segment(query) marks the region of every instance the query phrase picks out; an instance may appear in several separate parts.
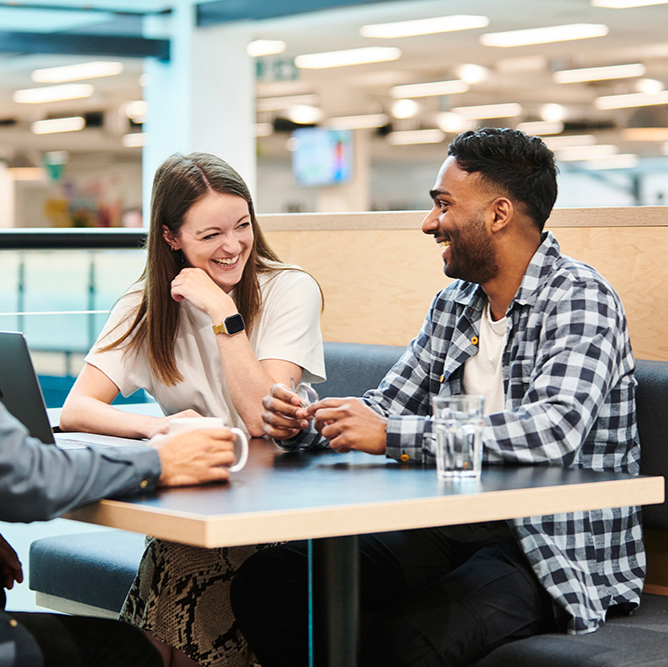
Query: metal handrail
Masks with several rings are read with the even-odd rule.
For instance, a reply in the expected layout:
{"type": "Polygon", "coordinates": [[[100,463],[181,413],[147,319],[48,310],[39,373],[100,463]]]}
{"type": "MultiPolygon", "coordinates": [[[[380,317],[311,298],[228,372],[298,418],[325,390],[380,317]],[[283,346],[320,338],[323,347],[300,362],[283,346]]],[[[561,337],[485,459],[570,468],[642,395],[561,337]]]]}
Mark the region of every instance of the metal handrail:
{"type": "Polygon", "coordinates": [[[93,228],[89,229],[69,228],[56,229],[42,228],[24,228],[20,229],[0,229],[0,250],[43,250],[66,249],[139,249],[144,248],[147,237],[147,231],[143,229],[109,228],[93,228]]]}

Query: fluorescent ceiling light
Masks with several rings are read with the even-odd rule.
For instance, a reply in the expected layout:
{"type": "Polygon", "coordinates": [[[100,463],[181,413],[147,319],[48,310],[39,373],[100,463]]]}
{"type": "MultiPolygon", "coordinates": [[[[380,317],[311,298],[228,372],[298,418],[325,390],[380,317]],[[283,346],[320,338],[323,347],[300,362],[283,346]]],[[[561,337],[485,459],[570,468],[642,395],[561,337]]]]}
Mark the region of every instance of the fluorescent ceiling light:
{"type": "Polygon", "coordinates": [[[514,117],[520,115],[523,111],[522,105],[515,103],[506,103],[504,104],[498,104],[460,107],[456,107],[451,110],[454,113],[458,114],[467,119],[484,119],[497,118],[514,117]]]}
{"type": "Polygon", "coordinates": [[[90,84],[71,84],[73,83],[30,89],[17,90],[13,95],[14,102],[32,104],[51,102],[74,99],[86,98],[92,96],[94,92],[94,87],[90,84]]]}
{"type": "Polygon", "coordinates": [[[589,170],[598,170],[632,168],[636,167],[640,161],[638,155],[634,154],[618,154],[582,162],[582,167],[589,170]]]}
{"type": "Polygon", "coordinates": [[[663,84],[660,80],[644,78],[637,81],[636,86],[637,91],[643,93],[651,95],[658,93],[664,90],[663,84]]]}
{"type": "Polygon", "coordinates": [[[34,134],[45,134],[65,132],[76,131],[82,130],[85,126],[85,121],[83,117],[78,116],[74,117],[51,119],[32,122],[31,129],[34,134]]]}
{"type": "Polygon", "coordinates": [[[475,122],[469,119],[465,119],[461,115],[451,112],[439,112],[436,117],[436,124],[445,132],[454,134],[475,128],[475,122]]]}
{"type": "Polygon", "coordinates": [[[302,95],[297,95],[278,97],[262,98],[256,99],[256,107],[257,111],[275,111],[288,109],[296,105],[302,104],[309,105],[316,105],[319,101],[318,95],[313,94],[306,94],[302,95]]]}
{"type": "Polygon", "coordinates": [[[395,47],[365,47],[346,50],[300,55],[295,58],[295,65],[300,68],[309,69],[320,69],[334,67],[347,66],[396,60],[401,57],[401,50],[395,47]]]}
{"type": "Polygon", "coordinates": [[[124,68],[122,62],[96,62],[81,63],[72,65],[40,69],[34,70],[31,76],[32,80],[38,83],[59,83],[118,75],[122,73],[124,68]]]}
{"type": "Polygon", "coordinates": [[[433,96],[456,94],[465,92],[470,88],[467,84],[459,80],[421,83],[401,85],[395,86],[390,89],[390,95],[394,98],[407,98],[433,96]]]}
{"type": "Polygon", "coordinates": [[[365,129],[382,127],[388,124],[389,120],[387,114],[372,114],[348,116],[336,117],[330,118],[326,121],[326,125],[335,129],[365,129]]]}
{"type": "Polygon", "coordinates": [[[124,114],[134,122],[139,124],[144,122],[146,116],[148,111],[148,103],[143,100],[134,100],[127,103],[124,108],[124,114]]]}
{"type": "Polygon", "coordinates": [[[121,138],[121,142],[123,146],[131,148],[136,147],[142,147],[146,145],[147,141],[147,133],[136,132],[134,133],[125,134],[121,138]]]}
{"type": "Polygon", "coordinates": [[[554,82],[562,84],[569,83],[605,80],[623,78],[639,77],[643,76],[646,70],[645,66],[641,63],[631,64],[597,67],[557,71],[553,75],[554,82]]]}
{"type": "Polygon", "coordinates": [[[485,34],[480,36],[480,43],[486,46],[505,47],[512,47],[581,39],[599,37],[607,35],[609,31],[608,26],[601,24],[589,24],[581,23],[546,27],[485,34]]]}
{"type": "Polygon", "coordinates": [[[380,24],[367,25],[360,27],[360,35],[364,37],[381,38],[395,38],[440,33],[485,27],[489,25],[489,18],[483,16],[461,15],[438,17],[380,24]]]}
{"type": "Polygon", "coordinates": [[[311,124],[318,123],[324,116],[323,110],[317,107],[306,105],[296,105],[285,111],[286,117],[293,122],[299,124],[311,124]]]}
{"type": "Polygon", "coordinates": [[[623,129],[621,133],[624,140],[629,141],[650,141],[657,142],[668,141],[668,127],[634,127],[623,129]]]}
{"type": "Polygon", "coordinates": [[[258,123],[254,124],[254,136],[259,137],[270,136],[273,132],[273,127],[272,123],[266,122],[264,123],[258,123]]]}
{"type": "Polygon", "coordinates": [[[556,150],[572,148],[577,148],[587,146],[591,146],[596,144],[596,137],[590,133],[586,135],[573,135],[567,136],[549,137],[544,140],[544,143],[552,150],[556,150]]]}
{"type": "Polygon", "coordinates": [[[668,91],[664,91],[654,94],[636,93],[598,97],[594,101],[594,105],[597,109],[604,110],[645,106],[668,104],[668,91]]]}
{"type": "Polygon", "coordinates": [[[455,71],[459,78],[466,83],[471,85],[479,83],[489,78],[490,71],[485,67],[471,63],[467,63],[458,66],[455,71]]]}
{"type": "Polygon", "coordinates": [[[559,134],[564,131],[564,123],[561,121],[548,122],[550,121],[530,121],[517,124],[517,129],[529,135],[536,136],[559,134]]]}
{"type": "Polygon", "coordinates": [[[562,105],[554,103],[549,103],[542,106],[540,110],[540,115],[543,121],[552,122],[562,121],[566,118],[567,112],[566,108],[562,105]]]}
{"type": "Polygon", "coordinates": [[[401,119],[412,118],[410,117],[416,116],[420,109],[420,105],[412,99],[400,99],[393,103],[391,110],[392,115],[396,118],[401,119]]]}
{"type": "Polygon", "coordinates": [[[668,0],[591,0],[591,5],[595,7],[622,9],[664,4],[668,4],[668,0]]]}
{"type": "Polygon", "coordinates": [[[390,133],[387,138],[388,142],[393,145],[425,144],[426,143],[441,143],[445,138],[445,133],[439,129],[429,129],[425,130],[399,131],[390,133]]]}
{"type": "Polygon", "coordinates": [[[568,148],[563,148],[556,151],[558,159],[562,161],[581,161],[601,158],[619,153],[619,149],[616,145],[606,144],[568,148]]]}
{"type": "Polygon", "coordinates": [[[278,54],[284,52],[286,48],[286,42],[279,40],[266,40],[258,39],[249,43],[247,47],[247,54],[252,57],[259,57],[278,54]]]}

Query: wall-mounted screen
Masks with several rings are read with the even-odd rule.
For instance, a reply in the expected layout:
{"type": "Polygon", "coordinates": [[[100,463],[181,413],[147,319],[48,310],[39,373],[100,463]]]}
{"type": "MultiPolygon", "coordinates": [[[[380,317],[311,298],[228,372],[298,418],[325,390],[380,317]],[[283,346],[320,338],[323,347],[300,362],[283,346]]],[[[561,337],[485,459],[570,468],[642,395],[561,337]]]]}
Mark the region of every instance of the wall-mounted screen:
{"type": "Polygon", "coordinates": [[[315,127],[295,130],[292,134],[294,148],[292,152],[292,169],[294,179],[297,185],[308,186],[326,186],[340,184],[348,182],[352,175],[353,147],[351,130],[337,130],[315,127]]]}

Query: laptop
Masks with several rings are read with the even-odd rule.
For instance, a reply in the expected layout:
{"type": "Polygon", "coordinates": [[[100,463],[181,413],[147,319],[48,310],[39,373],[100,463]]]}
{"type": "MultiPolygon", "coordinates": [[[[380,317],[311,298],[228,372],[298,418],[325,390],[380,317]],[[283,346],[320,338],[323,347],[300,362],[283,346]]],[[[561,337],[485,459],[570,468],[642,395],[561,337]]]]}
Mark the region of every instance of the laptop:
{"type": "Polygon", "coordinates": [[[19,332],[0,332],[0,399],[11,414],[25,425],[31,435],[44,443],[66,447],[83,446],[89,444],[110,445],[137,444],[140,440],[86,433],[53,434],[42,392],[32,361],[24,335],[19,332]]]}

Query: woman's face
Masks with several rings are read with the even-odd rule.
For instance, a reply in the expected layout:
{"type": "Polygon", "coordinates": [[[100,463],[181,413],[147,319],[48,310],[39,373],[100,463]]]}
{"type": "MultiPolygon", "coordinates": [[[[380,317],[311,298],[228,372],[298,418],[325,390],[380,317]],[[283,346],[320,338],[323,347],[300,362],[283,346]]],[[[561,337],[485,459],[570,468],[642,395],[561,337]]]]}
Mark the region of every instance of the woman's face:
{"type": "Polygon", "coordinates": [[[182,250],[189,266],[204,270],[217,285],[228,294],[240,281],[252,249],[254,236],[247,202],[239,196],[209,192],[205,197],[193,205],[185,215],[184,222],[178,234],[174,237],[164,226],[164,238],[173,248],[182,250]]]}

